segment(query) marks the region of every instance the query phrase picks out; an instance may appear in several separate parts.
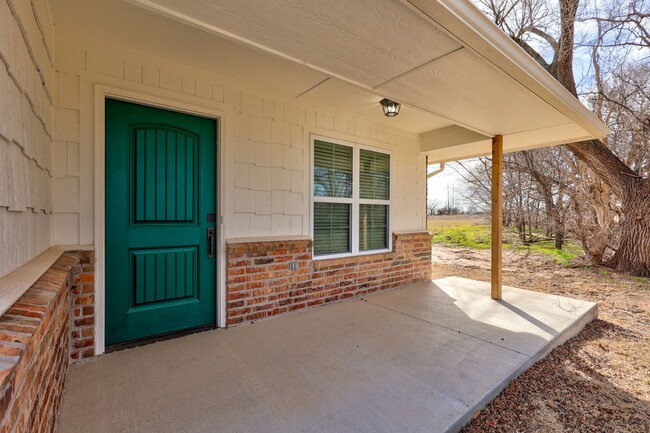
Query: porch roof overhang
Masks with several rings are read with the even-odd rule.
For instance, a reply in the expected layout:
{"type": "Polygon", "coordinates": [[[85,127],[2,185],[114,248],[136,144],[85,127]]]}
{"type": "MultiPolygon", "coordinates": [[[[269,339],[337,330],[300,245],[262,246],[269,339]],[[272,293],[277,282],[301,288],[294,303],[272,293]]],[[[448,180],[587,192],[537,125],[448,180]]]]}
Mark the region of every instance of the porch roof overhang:
{"type": "Polygon", "coordinates": [[[265,91],[273,91],[300,102],[327,106],[420,135],[422,153],[428,154],[430,162],[442,162],[490,154],[492,136],[503,135],[505,152],[602,137],[611,131],[467,0],[376,0],[371,2],[336,0],[326,2],[285,0],[270,2],[266,0],[127,0],[141,9],[123,3],[91,0],[94,6],[68,7],[79,0],[60,0],[58,19],[72,29],[90,32],[106,31],[102,38],[163,55],[172,51],[180,61],[253,83],[265,91]],[[402,113],[394,118],[384,118],[378,103],[384,97],[403,103],[402,113]],[[174,38],[175,30],[183,31],[183,37],[174,38]]]}

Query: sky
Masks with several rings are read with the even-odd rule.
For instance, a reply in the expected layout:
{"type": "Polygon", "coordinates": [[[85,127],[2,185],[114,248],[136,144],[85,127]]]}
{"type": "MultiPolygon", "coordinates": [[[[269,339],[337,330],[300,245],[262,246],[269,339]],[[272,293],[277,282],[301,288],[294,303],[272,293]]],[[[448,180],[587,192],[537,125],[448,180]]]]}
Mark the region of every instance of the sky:
{"type": "MultiPolygon", "coordinates": [[[[434,200],[439,202],[441,207],[447,205],[447,201],[448,187],[449,189],[450,196],[453,189],[455,196],[456,205],[458,205],[462,199],[463,181],[453,168],[448,165],[447,166],[444,171],[433,177],[428,180],[428,201],[434,200]]],[[[430,167],[430,172],[438,168],[437,164],[430,167]]]]}

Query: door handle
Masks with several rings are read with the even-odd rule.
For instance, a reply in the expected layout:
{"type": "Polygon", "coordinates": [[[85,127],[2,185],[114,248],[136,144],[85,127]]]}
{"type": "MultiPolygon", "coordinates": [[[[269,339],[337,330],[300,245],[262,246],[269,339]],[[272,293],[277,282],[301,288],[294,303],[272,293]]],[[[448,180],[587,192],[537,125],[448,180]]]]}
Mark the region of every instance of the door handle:
{"type": "Polygon", "coordinates": [[[208,246],[208,258],[214,258],[215,256],[215,249],[216,233],[216,229],[214,228],[208,228],[207,230],[208,246]]]}

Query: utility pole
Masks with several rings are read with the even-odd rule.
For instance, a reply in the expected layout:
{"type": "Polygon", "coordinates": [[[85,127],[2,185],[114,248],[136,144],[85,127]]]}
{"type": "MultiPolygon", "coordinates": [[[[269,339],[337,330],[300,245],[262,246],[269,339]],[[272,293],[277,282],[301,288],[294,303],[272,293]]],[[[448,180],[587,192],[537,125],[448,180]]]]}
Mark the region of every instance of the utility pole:
{"type": "Polygon", "coordinates": [[[452,211],[455,215],[455,194],[454,185],[452,185],[452,211]]]}
{"type": "Polygon", "coordinates": [[[450,185],[448,184],[446,185],[447,193],[447,207],[446,205],[447,211],[447,215],[450,215],[450,185]]]}
{"type": "Polygon", "coordinates": [[[446,188],[447,190],[447,215],[449,215],[453,212],[455,212],[455,194],[454,185],[447,184],[446,188]]]}

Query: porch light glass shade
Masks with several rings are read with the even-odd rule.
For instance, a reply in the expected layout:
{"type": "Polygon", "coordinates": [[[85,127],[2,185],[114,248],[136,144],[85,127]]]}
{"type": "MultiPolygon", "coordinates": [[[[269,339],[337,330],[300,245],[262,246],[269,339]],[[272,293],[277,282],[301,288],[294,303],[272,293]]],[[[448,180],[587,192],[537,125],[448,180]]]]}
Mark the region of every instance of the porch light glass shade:
{"type": "Polygon", "coordinates": [[[398,115],[401,107],[401,104],[385,98],[380,101],[384,114],[388,117],[393,117],[398,115]]]}

